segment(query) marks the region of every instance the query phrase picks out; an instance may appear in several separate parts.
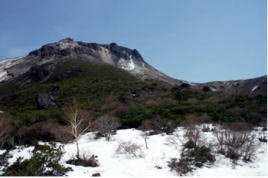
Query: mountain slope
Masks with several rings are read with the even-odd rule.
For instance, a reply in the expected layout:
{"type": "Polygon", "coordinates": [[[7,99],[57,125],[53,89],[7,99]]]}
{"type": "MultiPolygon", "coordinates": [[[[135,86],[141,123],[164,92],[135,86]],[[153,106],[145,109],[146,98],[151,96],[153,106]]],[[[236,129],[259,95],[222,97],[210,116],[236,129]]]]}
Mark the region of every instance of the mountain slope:
{"type": "Polygon", "coordinates": [[[73,138],[66,132],[67,124],[64,120],[63,112],[66,106],[70,104],[75,100],[95,118],[107,114],[116,116],[120,121],[123,128],[138,128],[144,120],[149,120],[156,127],[162,131],[168,132],[188,118],[195,118],[208,120],[214,122],[234,122],[241,121],[256,125],[262,125],[266,123],[267,109],[266,76],[248,80],[220,82],[213,82],[201,84],[193,84],[180,80],[173,79],[161,73],[145,62],[137,50],[133,50],[113,44],[103,45],[92,43],[77,42],[70,39],[65,39],[58,42],[45,45],[39,49],[31,52],[25,57],[1,61],[0,66],[0,110],[9,115],[13,129],[10,142],[33,144],[36,140],[55,141],[67,141],[73,138]]]}

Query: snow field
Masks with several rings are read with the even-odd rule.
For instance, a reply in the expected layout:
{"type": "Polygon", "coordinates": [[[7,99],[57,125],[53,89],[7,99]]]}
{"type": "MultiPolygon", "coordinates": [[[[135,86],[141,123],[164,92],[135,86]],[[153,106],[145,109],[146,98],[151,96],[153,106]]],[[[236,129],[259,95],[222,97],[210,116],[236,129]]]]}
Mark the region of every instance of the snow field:
{"type": "MultiPolygon", "coordinates": [[[[64,149],[65,153],[61,160],[61,164],[71,167],[74,170],[67,173],[68,176],[81,177],[91,177],[92,174],[96,173],[100,173],[101,177],[114,178],[130,178],[134,177],[145,178],[151,177],[158,178],[158,177],[165,178],[179,177],[175,171],[170,171],[167,162],[172,158],[180,158],[183,143],[185,142],[184,135],[185,131],[182,127],[178,127],[173,135],[160,134],[148,136],[148,145],[149,149],[146,149],[144,139],[141,131],[134,129],[118,130],[115,136],[114,134],[110,142],[106,141],[105,138],[94,139],[96,133],[88,133],[82,136],[79,140],[80,153],[81,155],[85,154],[90,156],[93,154],[98,156],[100,166],[96,168],[71,165],[66,163],[66,161],[72,158],[76,153],[76,148],[75,143],[69,143],[64,145],[64,149]],[[128,141],[140,145],[143,153],[143,157],[134,157],[130,155],[118,154],[116,150],[119,144],[128,141]]],[[[267,176],[267,144],[259,142],[257,138],[255,143],[259,146],[254,161],[249,163],[238,161],[238,165],[233,167],[231,160],[219,154],[216,154],[216,162],[212,165],[206,164],[204,167],[195,169],[194,171],[185,176],[223,176],[227,177],[234,176],[246,176],[250,177],[255,176],[267,176]]],[[[11,164],[20,156],[24,157],[25,159],[30,158],[30,153],[33,149],[33,147],[28,147],[26,148],[20,148],[16,149],[11,152],[13,158],[9,159],[9,163],[11,164]]],[[[215,138],[212,132],[202,132],[202,137],[209,143],[215,142],[215,138]]],[[[259,129],[252,131],[252,134],[258,134],[262,131],[259,129]]],[[[207,125],[212,129],[213,125],[207,125]]],[[[4,151],[0,150],[0,155],[4,151]]]]}

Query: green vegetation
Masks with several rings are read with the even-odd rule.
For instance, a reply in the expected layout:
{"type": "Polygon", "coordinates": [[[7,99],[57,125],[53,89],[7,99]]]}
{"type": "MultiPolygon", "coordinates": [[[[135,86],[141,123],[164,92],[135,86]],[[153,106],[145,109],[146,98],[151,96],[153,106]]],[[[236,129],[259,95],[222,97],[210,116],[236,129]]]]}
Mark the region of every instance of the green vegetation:
{"type": "Polygon", "coordinates": [[[143,82],[139,81],[134,77],[118,69],[108,66],[103,65],[81,64],[64,63],[57,66],[57,74],[55,74],[47,81],[43,83],[38,83],[25,87],[17,87],[16,91],[10,90],[12,91],[5,90],[12,84],[7,84],[7,86],[1,87],[0,94],[1,105],[3,105],[5,109],[13,118],[15,124],[19,127],[22,125],[30,125],[34,123],[50,119],[60,120],[59,113],[62,112],[58,109],[49,108],[41,110],[37,108],[36,101],[36,96],[41,93],[48,93],[53,86],[58,86],[60,90],[59,94],[55,96],[56,100],[65,105],[71,103],[74,97],[83,107],[91,109],[94,115],[99,116],[111,109],[102,107],[108,102],[112,102],[115,93],[126,93],[131,89],[135,89],[140,88],[145,85],[143,82]],[[63,75],[69,71],[81,71],[81,73],[69,76],[63,80],[58,81],[57,77],[63,75]]]}
{"type": "MultiPolygon", "coordinates": [[[[95,118],[108,113],[117,116],[124,127],[139,127],[143,120],[151,120],[153,121],[157,119],[163,120],[166,122],[171,121],[175,124],[180,124],[188,115],[192,114],[198,117],[204,115],[210,116],[213,122],[231,122],[244,121],[253,124],[257,124],[262,122],[266,122],[266,117],[267,113],[266,108],[266,95],[250,96],[230,96],[230,100],[221,100],[221,95],[191,89],[187,86],[178,86],[174,87],[158,81],[142,81],[122,70],[106,65],[101,65],[85,63],[81,62],[66,62],[57,64],[55,70],[47,81],[36,81],[28,85],[21,86],[17,83],[11,82],[0,87],[0,105],[11,117],[14,130],[19,130],[30,127],[39,123],[45,123],[49,121],[62,125],[67,125],[62,117],[63,109],[75,99],[84,109],[89,111],[91,115],[95,118]],[[49,93],[53,90],[54,86],[60,90],[53,96],[59,107],[50,107],[43,109],[38,108],[36,98],[38,94],[49,93]],[[212,95],[216,97],[216,101],[209,99],[212,95]]],[[[24,139],[18,138],[14,140],[22,140],[24,139]]]]}
{"type": "Polygon", "coordinates": [[[71,171],[71,168],[67,167],[67,168],[59,164],[59,159],[60,161],[62,154],[63,156],[62,148],[61,146],[57,146],[54,142],[49,145],[36,145],[31,158],[23,160],[21,157],[17,159],[15,163],[8,167],[7,167],[3,176],[61,176],[65,175],[66,172],[71,171]]]}

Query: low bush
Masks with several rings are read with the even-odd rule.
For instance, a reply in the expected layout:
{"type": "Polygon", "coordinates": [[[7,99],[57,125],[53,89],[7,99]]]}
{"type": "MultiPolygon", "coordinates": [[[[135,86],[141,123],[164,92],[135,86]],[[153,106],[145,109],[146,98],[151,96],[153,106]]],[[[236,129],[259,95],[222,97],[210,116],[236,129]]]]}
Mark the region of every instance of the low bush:
{"type": "Polygon", "coordinates": [[[191,149],[196,147],[196,146],[193,140],[191,139],[184,144],[184,148],[186,148],[191,149]]]}
{"type": "Polygon", "coordinates": [[[193,171],[192,170],[189,160],[185,158],[179,159],[179,160],[172,158],[168,163],[168,167],[170,167],[171,171],[175,170],[180,176],[182,176],[188,173],[189,172],[193,171]]]}
{"type": "Polygon", "coordinates": [[[229,129],[218,130],[220,129],[215,129],[214,132],[215,135],[217,140],[216,146],[218,152],[224,155],[232,160],[235,165],[237,161],[237,160],[241,158],[245,161],[251,161],[256,153],[256,149],[255,136],[250,133],[250,131],[242,129],[243,130],[236,128],[237,129],[233,129],[227,128],[229,129]],[[240,130],[238,131],[233,131],[235,130],[240,130]]]}
{"type": "Polygon", "coordinates": [[[204,138],[201,137],[201,133],[199,129],[195,126],[197,125],[193,125],[191,126],[185,127],[186,130],[184,135],[187,139],[187,141],[185,146],[189,146],[190,142],[192,144],[193,148],[197,148],[200,147],[205,144],[205,142],[204,138]]]}
{"type": "Polygon", "coordinates": [[[23,158],[19,157],[16,161],[15,163],[8,167],[5,171],[4,176],[61,176],[65,175],[68,171],[72,170],[71,168],[60,165],[59,162],[63,154],[62,147],[63,146],[58,146],[54,143],[52,143],[48,145],[39,145],[35,146],[35,148],[32,153],[32,158],[23,160],[23,158]]]}
{"type": "Polygon", "coordinates": [[[9,140],[11,136],[12,131],[12,127],[11,122],[9,118],[9,117],[4,114],[0,113],[0,148],[7,147],[8,144],[9,146],[9,140]]]}
{"type": "Polygon", "coordinates": [[[0,155],[0,171],[5,172],[5,171],[9,164],[8,161],[9,158],[13,158],[12,157],[9,152],[10,151],[6,151],[0,155]]]}
{"type": "Polygon", "coordinates": [[[266,143],[267,142],[267,138],[265,137],[262,137],[258,138],[260,142],[265,142],[266,143]]]}
{"type": "Polygon", "coordinates": [[[189,151],[189,156],[194,158],[195,165],[200,165],[197,167],[201,167],[203,163],[209,162],[211,163],[215,161],[215,157],[211,154],[211,149],[205,146],[204,146],[197,148],[193,151],[189,151]]]}
{"type": "Polygon", "coordinates": [[[181,154],[182,159],[187,159],[190,165],[193,165],[197,167],[202,167],[204,163],[212,163],[215,161],[215,157],[216,156],[212,155],[211,150],[209,147],[203,146],[195,146],[194,142],[191,140],[187,142],[186,141],[186,145],[185,143],[184,146],[183,150],[181,154]]]}
{"type": "Polygon", "coordinates": [[[103,135],[106,139],[108,141],[110,141],[112,134],[116,133],[116,128],[117,130],[120,126],[121,125],[118,119],[115,117],[111,115],[105,114],[107,115],[100,116],[102,117],[97,118],[94,124],[94,129],[98,131],[99,133],[99,135],[103,135]]]}
{"type": "Polygon", "coordinates": [[[259,138],[258,138],[260,142],[265,142],[266,144],[267,140],[267,131],[266,133],[267,129],[265,130],[264,128],[259,136],[259,138]]]}
{"type": "Polygon", "coordinates": [[[172,160],[168,162],[168,166],[173,170],[174,170],[180,174],[180,175],[184,175],[197,167],[201,167],[206,163],[213,163],[215,160],[215,156],[210,152],[212,152],[210,148],[206,146],[205,147],[205,142],[201,136],[200,131],[195,125],[191,124],[187,124],[185,128],[187,130],[186,131],[184,135],[187,141],[183,143],[183,148],[181,154],[181,158],[179,159],[172,159],[172,160]]]}
{"type": "Polygon", "coordinates": [[[95,155],[87,156],[89,155],[84,154],[84,155],[78,158],[76,158],[76,157],[72,159],[67,161],[66,163],[69,164],[82,166],[89,167],[98,167],[99,165],[98,159],[96,158],[99,158],[95,155]]]}
{"type": "Polygon", "coordinates": [[[210,127],[206,125],[205,124],[202,128],[203,133],[204,132],[208,132],[211,131],[210,127]]]}
{"type": "Polygon", "coordinates": [[[144,157],[144,154],[140,145],[133,143],[130,141],[126,142],[123,142],[119,143],[118,148],[117,146],[116,153],[119,154],[126,154],[132,157],[136,158],[140,157],[144,157]]]}
{"type": "Polygon", "coordinates": [[[183,148],[181,154],[181,158],[179,159],[172,159],[172,160],[168,162],[168,166],[173,170],[174,170],[181,175],[184,175],[197,167],[201,167],[206,163],[212,163],[216,160],[215,159],[214,155],[212,155],[210,147],[204,146],[204,142],[201,137],[200,132],[196,127],[191,128],[191,129],[188,128],[185,135],[188,141],[183,144],[183,148]]]}

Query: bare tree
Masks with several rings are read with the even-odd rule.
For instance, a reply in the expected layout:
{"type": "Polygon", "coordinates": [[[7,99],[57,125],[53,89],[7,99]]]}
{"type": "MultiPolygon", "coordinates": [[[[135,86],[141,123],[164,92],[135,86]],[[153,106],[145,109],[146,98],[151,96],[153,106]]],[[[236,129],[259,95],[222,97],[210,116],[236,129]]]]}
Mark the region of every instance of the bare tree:
{"type": "Polygon", "coordinates": [[[11,123],[8,117],[4,114],[0,113],[0,147],[1,147],[5,144],[8,139],[10,135],[12,130],[11,123]]]}
{"type": "Polygon", "coordinates": [[[70,125],[70,129],[69,131],[73,136],[75,139],[77,151],[77,152],[76,156],[78,160],[80,157],[79,146],[78,141],[80,137],[80,136],[89,131],[92,126],[92,117],[90,117],[89,112],[85,110],[83,110],[74,100],[74,102],[73,104],[68,106],[65,111],[64,114],[66,120],[69,124],[70,125]]]}
{"type": "Polygon", "coordinates": [[[152,124],[151,120],[143,120],[141,124],[141,130],[143,131],[142,136],[144,139],[146,149],[149,149],[148,144],[148,139],[150,134],[150,130],[152,130],[152,124]]]}
{"type": "Polygon", "coordinates": [[[94,127],[101,135],[105,136],[107,141],[110,141],[111,135],[115,132],[118,127],[120,127],[120,124],[117,118],[111,115],[106,114],[96,119],[94,127]]]}

